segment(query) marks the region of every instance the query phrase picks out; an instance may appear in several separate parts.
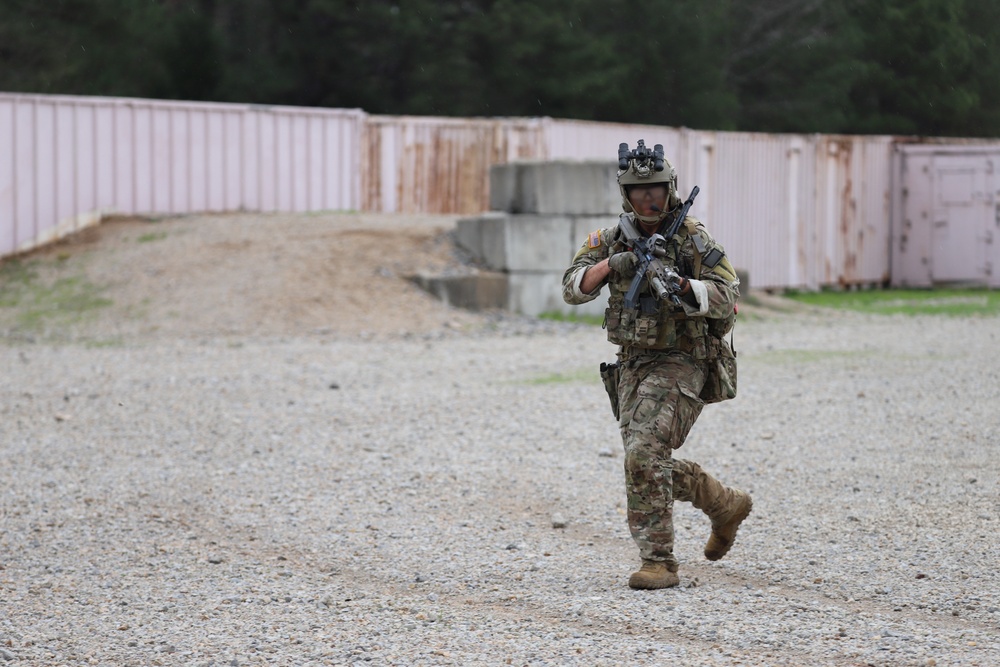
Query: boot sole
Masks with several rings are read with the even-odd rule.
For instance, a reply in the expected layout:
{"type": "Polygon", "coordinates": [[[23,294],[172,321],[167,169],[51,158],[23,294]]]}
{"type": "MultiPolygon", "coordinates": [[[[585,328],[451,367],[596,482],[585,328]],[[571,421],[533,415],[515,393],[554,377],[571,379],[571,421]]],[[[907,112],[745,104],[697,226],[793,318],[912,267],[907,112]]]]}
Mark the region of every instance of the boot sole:
{"type": "Polygon", "coordinates": [[[715,552],[710,552],[707,548],[704,554],[706,558],[711,561],[717,561],[721,559],[727,554],[734,544],[737,533],[739,528],[753,510],[753,502],[751,496],[747,496],[749,501],[746,510],[733,519],[736,523],[736,527],[733,531],[732,539],[725,546],[721,551],[715,552]]]}
{"type": "Polygon", "coordinates": [[[675,580],[670,580],[663,582],[647,582],[633,581],[631,578],[628,583],[629,588],[636,590],[657,590],[679,586],[679,579],[675,580]]]}

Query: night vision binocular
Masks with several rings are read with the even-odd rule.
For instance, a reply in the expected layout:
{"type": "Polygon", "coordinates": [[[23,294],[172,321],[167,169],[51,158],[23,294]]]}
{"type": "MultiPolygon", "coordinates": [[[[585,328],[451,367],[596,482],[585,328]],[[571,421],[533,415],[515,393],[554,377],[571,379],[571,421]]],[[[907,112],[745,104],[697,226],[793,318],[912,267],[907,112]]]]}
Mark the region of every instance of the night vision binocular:
{"type": "Polygon", "coordinates": [[[664,170],[664,150],[661,144],[655,144],[652,150],[646,147],[643,140],[638,140],[636,148],[630,150],[627,143],[621,143],[619,147],[619,170],[624,171],[628,170],[630,161],[634,161],[636,170],[647,172],[651,169],[658,172],[664,170]]]}

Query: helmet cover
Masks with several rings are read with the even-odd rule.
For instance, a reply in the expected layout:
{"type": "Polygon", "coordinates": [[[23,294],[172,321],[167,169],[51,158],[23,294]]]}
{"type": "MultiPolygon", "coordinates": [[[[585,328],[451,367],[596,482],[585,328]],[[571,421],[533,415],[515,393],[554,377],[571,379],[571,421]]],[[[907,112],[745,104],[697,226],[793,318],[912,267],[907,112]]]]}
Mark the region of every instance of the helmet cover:
{"type": "Polygon", "coordinates": [[[623,204],[623,210],[627,213],[634,213],[636,218],[645,223],[655,223],[660,221],[681,202],[677,194],[677,174],[674,168],[664,156],[662,144],[656,144],[652,150],[646,147],[643,140],[639,140],[635,149],[629,150],[628,145],[622,142],[619,147],[619,163],[617,177],[623,204]],[[656,216],[641,216],[635,212],[628,198],[628,187],[632,185],[648,185],[663,183],[667,186],[667,209],[656,216]]]}

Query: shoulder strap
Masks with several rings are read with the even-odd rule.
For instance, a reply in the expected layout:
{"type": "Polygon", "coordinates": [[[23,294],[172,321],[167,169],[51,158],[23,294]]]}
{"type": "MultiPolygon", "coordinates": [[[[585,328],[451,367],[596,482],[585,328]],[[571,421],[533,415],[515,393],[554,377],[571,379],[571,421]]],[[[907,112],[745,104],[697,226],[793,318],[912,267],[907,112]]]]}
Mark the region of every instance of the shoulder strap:
{"type": "Polygon", "coordinates": [[[697,230],[697,221],[692,218],[688,217],[684,223],[687,233],[694,243],[695,249],[693,265],[693,274],[695,279],[700,279],[702,260],[702,256],[706,249],[704,242],[697,230]]]}
{"type": "MultiPolygon", "coordinates": [[[[718,247],[714,247],[706,252],[707,247],[703,238],[699,232],[698,227],[701,223],[697,220],[693,218],[688,218],[685,223],[685,227],[694,244],[696,250],[695,257],[696,266],[700,269],[701,265],[714,270],[719,264],[725,260],[725,254],[718,247]]],[[[730,271],[734,277],[736,272],[730,271]]]]}

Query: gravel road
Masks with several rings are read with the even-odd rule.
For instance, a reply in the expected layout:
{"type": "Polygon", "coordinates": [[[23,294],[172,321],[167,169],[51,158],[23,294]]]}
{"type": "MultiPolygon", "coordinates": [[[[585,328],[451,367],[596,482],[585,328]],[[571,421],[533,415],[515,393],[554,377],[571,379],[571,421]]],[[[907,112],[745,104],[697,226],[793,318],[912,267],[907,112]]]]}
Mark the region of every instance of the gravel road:
{"type": "MultiPolygon", "coordinates": [[[[614,352],[597,327],[455,313],[412,297],[424,319],[393,305],[384,333],[354,335],[345,326],[366,304],[336,304],[333,321],[321,305],[337,293],[302,277],[292,281],[303,308],[274,304],[283,316],[260,325],[261,301],[246,324],[226,293],[252,302],[255,290],[219,286],[219,279],[275,290],[297,276],[304,252],[290,241],[269,255],[265,222],[248,219],[237,245],[260,250],[248,266],[227,255],[201,305],[192,271],[218,268],[195,235],[224,233],[224,224],[209,219],[162,226],[144,242],[128,224],[110,228],[109,254],[62,249],[49,272],[84,271],[98,288],[100,270],[119,276],[123,291],[143,269],[176,288],[163,303],[119,298],[92,324],[100,335],[36,336],[8,327],[0,342],[0,665],[763,665],[936,666],[1000,664],[999,486],[1000,322],[996,319],[879,317],[845,313],[761,311],[737,325],[741,391],[735,400],[707,408],[680,454],[754,495],[755,508],[726,559],[710,564],[700,554],[710,526],[700,513],[681,503],[675,512],[681,588],[632,592],[625,582],[639,561],[625,524],[621,445],[595,369],[614,352]],[[173,274],[166,249],[174,236],[188,246],[181,272],[173,274]]],[[[318,244],[327,223],[348,234],[341,219],[302,226],[303,243],[318,244]]],[[[393,263],[377,275],[406,296],[393,263]]],[[[432,224],[417,245],[442,232],[432,224]]]]}
{"type": "Polygon", "coordinates": [[[0,432],[5,473],[0,502],[0,658],[13,665],[495,665],[1000,665],[998,441],[997,321],[833,315],[771,316],[739,324],[740,397],[707,409],[681,453],[754,494],[755,508],[727,559],[711,564],[700,557],[708,522],[688,505],[678,506],[677,527],[682,587],[658,592],[632,592],[624,583],[637,562],[624,520],[620,444],[594,369],[612,352],[598,328],[502,320],[468,333],[436,333],[375,343],[317,335],[294,338],[157,340],[108,346],[6,344],[0,348],[0,432]]]}

